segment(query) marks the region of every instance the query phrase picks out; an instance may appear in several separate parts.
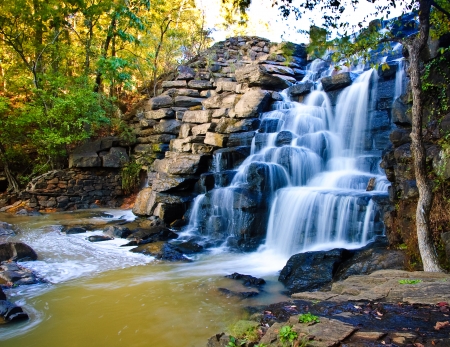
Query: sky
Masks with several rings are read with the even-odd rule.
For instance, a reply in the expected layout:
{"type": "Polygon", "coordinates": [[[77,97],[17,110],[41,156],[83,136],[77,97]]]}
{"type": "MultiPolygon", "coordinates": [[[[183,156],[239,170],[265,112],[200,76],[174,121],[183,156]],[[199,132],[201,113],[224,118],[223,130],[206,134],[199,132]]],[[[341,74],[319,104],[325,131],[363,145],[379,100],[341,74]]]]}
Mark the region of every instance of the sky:
{"type": "MultiPolygon", "coordinates": [[[[295,19],[284,20],[281,16],[279,11],[276,7],[272,7],[272,0],[253,0],[248,13],[250,17],[245,34],[247,35],[264,37],[274,42],[289,41],[296,43],[305,43],[309,41],[306,35],[297,33],[297,29],[308,30],[312,22],[307,18],[303,18],[297,22],[295,19]]],[[[215,41],[223,41],[226,37],[235,36],[232,32],[221,29],[219,24],[224,22],[221,13],[221,0],[196,0],[197,6],[204,10],[207,26],[216,30],[211,34],[215,41]]],[[[374,5],[364,0],[361,0],[361,4],[355,12],[352,8],[348,8],[343,15],[343,19],[355,24],[367,14],[373,11],[374,5]]],[[[312,11],[310,18],[314,20],[319,24],[321,15],[320,11],[312,11]]],[[[393,9],[389,18],[401,15],[401,9],[393,9]]]]}

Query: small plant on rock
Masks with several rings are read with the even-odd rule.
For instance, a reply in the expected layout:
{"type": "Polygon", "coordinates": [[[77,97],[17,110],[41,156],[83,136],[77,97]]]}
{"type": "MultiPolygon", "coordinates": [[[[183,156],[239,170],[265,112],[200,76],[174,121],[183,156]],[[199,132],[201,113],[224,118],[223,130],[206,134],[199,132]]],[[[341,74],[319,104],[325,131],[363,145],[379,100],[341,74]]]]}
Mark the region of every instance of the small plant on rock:
{"type": "Polygon", "coordinates": [[[314,315],[309,312],[307,312],[307,313],[299,315],[299,323],[318,323],[320,322],[319,317],[314,315]]]}
{"type": "Polygon", "coordinates": [[[422,280],[418,279],[403,279],[398,281],[399,284],[417,284],[422,282],[422,280]]]}
{"type": "Polygon", "coordinates": [[[278,336],[283,345],[288,342],[290,342],[292,346],[293,345],[293,341],[297,339],[298,335],[296,331],[293,330],[291,326],[283,326],[280,330],[278,336]]]}

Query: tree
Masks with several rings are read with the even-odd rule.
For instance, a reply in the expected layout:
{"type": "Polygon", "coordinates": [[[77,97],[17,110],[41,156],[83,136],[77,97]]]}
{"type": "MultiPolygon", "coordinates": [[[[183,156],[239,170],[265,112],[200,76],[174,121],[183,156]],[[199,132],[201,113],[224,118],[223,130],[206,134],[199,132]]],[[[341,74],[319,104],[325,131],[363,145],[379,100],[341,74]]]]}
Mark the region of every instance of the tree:
{"type": "MultiPolygon", "coordinates": [[[[430,34],[430,24],[432,20],[439,23],[444,23],[441,27],[448,28],[450,17],[448,2],[441,0],[425,0],[397,1],[391,0],[387,3],[379,5],[371,15],[378,16],[389,14],[391,9],[400,6],[406,11],[416,10],[418,14],[418,31],[415,35],[404,38],[394,37],[388,33],[381,34],[376,31],[366,37],[373,39],[364,41],[364,44],[349,40],[348,31],[352,27],[349,23],[341,20],[345,8],[354,7],[362,1],[356,0],[349,1],[341,0],[308,0],[295,3],[291,0],[278,0],[273,3],[278,6],[284,17],[288,17],[292,12],[299,19],[313,9],[320,9],[322,13],[323,24],[327,29],[344,30],[344,40],[348,46],[353,46],[352,54],[357,50],[364,50],[382,42],[394,41],[402,43],[407,50],[410,64],[410,77],[412,93],[412,110],[411,152],[413,156],[414,169],[419,195],[416,211],[416,222],[418,243],[423,266],[425,271],[434,272],[442,271],[438,261],[436,250],[431,235],[429,217],[433,199],[432,185],[427,177],[426,154],[422,133],[424,96],[423,95],[420,75],[421,63],[420,53],[425,47],[430,34]]],[[[237,11],[245,12],[252,0],[223,0],[224,3],[231,3],[237,11]]],[[[365,16],[354,28],[362,28],[369,18],[365,16]]],[[[382,1],[372,0],[368,2],[378,4],[382,1]]],[[[370,34],[370,30],[365,32],[370,34]]]]}

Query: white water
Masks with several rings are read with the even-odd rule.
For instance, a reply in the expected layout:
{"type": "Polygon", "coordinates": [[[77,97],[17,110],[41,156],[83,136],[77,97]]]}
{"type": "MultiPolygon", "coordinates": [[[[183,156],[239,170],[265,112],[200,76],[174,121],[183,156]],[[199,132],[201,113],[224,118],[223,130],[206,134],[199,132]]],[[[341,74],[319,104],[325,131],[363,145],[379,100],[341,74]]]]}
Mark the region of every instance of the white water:
{"type": "MultiPolygon", "coordinates": [[[[364,246],[379,230],[374,230],[375,205],[371,198],[375,195],[386,195],[388,183],[380,168],[370,169],[367,160],[379,160],[380,153],[371,153],[371,140],[368,128],[370,124],[369,111],[374,107],[377,76],[375,70],[368,70],[357,77],[352,85],[341,92],[334,111],[325,92],[315,90],[301,103],[291,102],[284,92],[284,101],[275,103],[274,110],[261,115],[262,120],[278,121],[276,133],[259,133],[253,142],[251,154],[237,170],[237,174],[229,187],[215,189],[196,200],[191,217],[190,231],[214,237],[222,233],[226,236],[238,236],[250,223],[251,217],[244,208],[237,208],[237,201],[241,202],[247,196],[241,193],[249,188],[251,171],[256,167],[263,167],[265,180],[263,190],[271,207],[267,228],[266,244],[259,249],[284,259],[295,253],[308,250],[329,249],[336,247],[354,248],[364,246]],[[371,177],[376,179],[375,190],[365,191],[371,177]]],[[[320,65],[313,66],[307,79],[313,79],[320,65]]]]}

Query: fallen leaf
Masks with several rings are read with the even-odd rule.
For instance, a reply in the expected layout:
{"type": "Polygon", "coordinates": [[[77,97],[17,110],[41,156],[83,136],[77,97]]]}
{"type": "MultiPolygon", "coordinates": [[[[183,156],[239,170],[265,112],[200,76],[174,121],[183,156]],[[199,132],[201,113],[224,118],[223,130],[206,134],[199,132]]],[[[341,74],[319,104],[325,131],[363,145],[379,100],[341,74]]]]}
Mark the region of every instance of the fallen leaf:
{"type": "Polygon", "coordinates": [[[449,321],[445,321],[443,322],[437,322],[434,328],[435,330],[439,330],[448,326],[450,326],[450,322],[449,321]]]}
{"type": "Polygon", "coordinates": [[[414,346],[417,347],[424,347],[424,345],[420,343],[416,342],[418,343],[414,343],[414,346]]]}
{"type": "Polygon", "coordinates": [[[440,302],[436,305],[440,307],[444,306],[448,306],[450,305],[446,302],[440,302]]]}
{"type": "Polygon", "coordinates": [[[382,316],[384,315],[378,311],[376,311],[376,314],[381,317],[382,316]]]}

